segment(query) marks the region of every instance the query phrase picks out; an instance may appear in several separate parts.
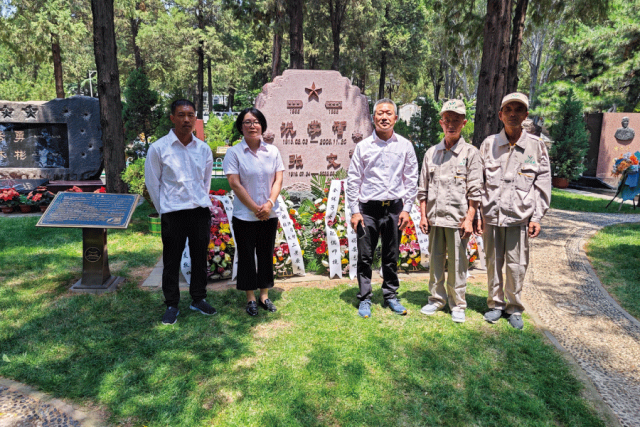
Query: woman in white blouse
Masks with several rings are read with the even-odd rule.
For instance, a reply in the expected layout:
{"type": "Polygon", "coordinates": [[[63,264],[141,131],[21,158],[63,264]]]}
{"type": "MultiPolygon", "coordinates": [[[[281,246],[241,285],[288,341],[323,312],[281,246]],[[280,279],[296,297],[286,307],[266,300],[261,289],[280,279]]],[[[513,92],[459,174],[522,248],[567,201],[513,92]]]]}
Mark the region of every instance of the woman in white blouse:
{"type": "Polygon", "coordinates": [[[273,253],[278,221],[276,213],[277,199],[282,185],[284,166],[278,148],[263,141],[262,135],[267,129],[266,118],[257,108],[247,108],[240,113],[235,123],[236,127],[244,137],[240,143],[230,148],[225,155],[223,166],[224,172],[234,193],[232,226],[234,231],[236,252],[238,259],[237,289],[246,292],[247,301],[246,312],[252,316],[258,315],[258,305],[268,311],[275,312],[276,308],[268,297],[268,290],[274,286],[273,263],[273,253]],[[260,297],[256,302],[255,289],[260,289],[260,297]]]}

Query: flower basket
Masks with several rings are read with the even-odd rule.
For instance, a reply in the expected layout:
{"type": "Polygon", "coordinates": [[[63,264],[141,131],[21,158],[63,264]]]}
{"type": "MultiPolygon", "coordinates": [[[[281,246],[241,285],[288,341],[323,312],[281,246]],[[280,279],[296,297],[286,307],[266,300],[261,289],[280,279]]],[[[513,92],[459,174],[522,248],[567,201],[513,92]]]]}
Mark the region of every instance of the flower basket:
{"type": "Polygon", "coordinates": [[[411,219],[408,226],[404,229],[400,240],[398,264],[399,268],[407,272],[419,271],[424,270],[421,264],[422,256],[418,242],[415,229],[415,225],[411,219]]]}
{"type": "Polygon", "coordinates": [[[2,206],[1,211],[2,209],[2,213],[7,214],[9,214],[13,212],[15,208],[12,206],[2,206]]]}
{"type": "Polygon", "coordinates": [[[233,263],[233,256],[235,252],[235,248],[230,229],[229,219],[227,216],[223,204],[213,195],[225,195],[225,190],[220,190],[210,195],[211,203],[210,209],[211,213],[210,240],[208,248],[208,277],[213,280],[231,279],[233,263]]]}

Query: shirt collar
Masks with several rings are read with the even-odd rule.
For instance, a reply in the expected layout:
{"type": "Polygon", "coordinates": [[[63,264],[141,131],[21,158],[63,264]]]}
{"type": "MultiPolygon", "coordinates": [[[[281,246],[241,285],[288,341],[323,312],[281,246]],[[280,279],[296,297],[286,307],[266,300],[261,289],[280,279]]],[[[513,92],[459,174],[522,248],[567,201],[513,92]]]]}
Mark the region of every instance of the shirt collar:
{"type": "Polygon", "coordinates": [[[377,141],[379,141],[385,143],[393,142],[398,140],[396,135],[394,131],[391,136],[388,141],[387,139],[386,141],[381,139],[374,130],[373,134],[374,136],[374,142],[377,141]]]}
{"type": "MultiPolygon", "coordinates": [[[[243,137],[240,143],[241,146],[244,152],[251,149],[250,148],[246,141],[243,137]]],[[[258,149],[259,150],[267,150],[266,145],[267,145],[261,137],[260,145],[258,149]]]]}
{"type": "MultiPolygon", "coordinates": [[[[184,146],[180,140],[178,138],[174,132],[173,127],[169,132],[173,139],[172,143],[178,142],[179,144],[184,146]]],[[[187,146],[194,142],[195,140],[195,138],[193,134],[191,136],[191,140],[187,145],[187,146]]]]}
{"type": "MultiPolygon", "coordinates": [[[[503,128],[499,135],[499,138],[498,143],[500,146],[505,145],[509,145],[509,143],[508,138],[504,129],[503,128]]],[[[527,136],[527,133],[523,127],[521,135],[518,140],[517,140],[515,145],[516,145],[524,149],[525,148],[525,144],[524,142],[527,136]]]]}
{"type": "MultiPolygon", "coordinates": [[[[461,136],[454,146],[451,149],[451,151],[458,155],[462,149],[464,143],[465,144],[466,143],[463,137],[461,136]]],[[[438,151],[446,150],[445,141],[444,137],[436,147],[438,151]]]]}

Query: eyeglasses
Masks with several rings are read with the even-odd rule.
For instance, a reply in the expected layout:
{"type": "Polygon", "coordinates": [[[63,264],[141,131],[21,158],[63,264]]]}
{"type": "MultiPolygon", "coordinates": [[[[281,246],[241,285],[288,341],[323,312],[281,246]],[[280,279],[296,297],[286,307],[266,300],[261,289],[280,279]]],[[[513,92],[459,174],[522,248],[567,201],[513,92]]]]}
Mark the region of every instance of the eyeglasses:
{"type": "Polygon", "coordinates": [[[258,121],[252,121],[246,120],[248,121],[243,121],[242,124],[247,127],[255,126],[256,127],[260,126],[260,122],[258,121]]]}

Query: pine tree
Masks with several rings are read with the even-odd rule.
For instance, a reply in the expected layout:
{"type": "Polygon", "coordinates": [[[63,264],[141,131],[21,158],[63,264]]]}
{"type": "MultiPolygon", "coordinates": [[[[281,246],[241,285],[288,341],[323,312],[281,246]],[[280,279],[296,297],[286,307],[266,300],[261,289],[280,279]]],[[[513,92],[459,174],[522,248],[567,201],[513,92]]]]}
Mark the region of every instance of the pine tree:
{"type": "Polygon", "coordinates": [[[577,179],[585,169],[584,162],[589,146],[589,134],[586,128],[583,118],[583,105],[574,95],[572,88],[567,95],[566,99],[561,103],[557,123],[552,126],[551,131],[551,137],[553,141],[549,154],[551,162],[551,170],[553,176],[573,180],[577,179]]]}
{"type": "Polygon", "coordinates": [[[148,137],[154,132],[162,113],[162,109],[157,107],[159,96],[157,92],[150,89],[149,80],[143,71],[139,69],[134,69],[129,75],[124,93],[126,103],[123,103],[123,119],[126,131],[125,136],[128,141],[133,141],[139,134],[144,134],[145,152],[148,150],[148,137]]]}
{"type": "Polygon", "coordinates": [[[439,143],[442,129],[439,123],[440,118],[438,105],[429,96],[425,95],[424,98],[419,98],[416,103],[421,107],[420,115],[415,115],[411,118],[409,126],[411,130],[408,137],[414,144],[416,151],[417,158],[420,171],[422,166],[423,158],[428,148],[439,143]]]}

